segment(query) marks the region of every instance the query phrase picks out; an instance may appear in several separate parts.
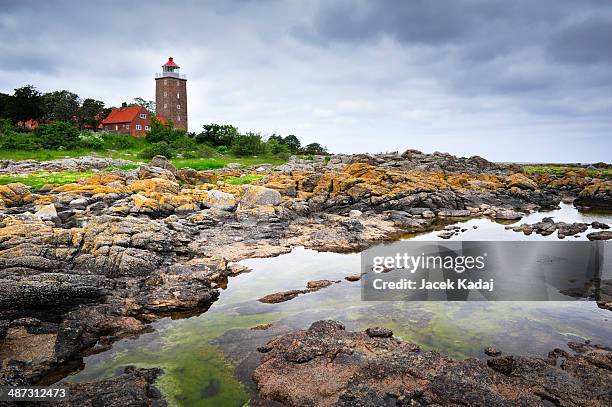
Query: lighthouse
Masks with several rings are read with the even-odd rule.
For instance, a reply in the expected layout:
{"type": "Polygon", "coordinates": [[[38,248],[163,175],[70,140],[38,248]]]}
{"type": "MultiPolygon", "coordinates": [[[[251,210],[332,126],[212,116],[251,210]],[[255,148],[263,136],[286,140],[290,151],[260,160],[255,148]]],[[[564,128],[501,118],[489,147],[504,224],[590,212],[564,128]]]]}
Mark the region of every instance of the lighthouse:
{"type": "Polygon", "coordinates": [[[155,74],[156,88],[156,114],[161,117],[168,120],[172,120],[174,128],[188,130],[187,92],[186,87],[187,79],[185,75],[180,74],[180,68],[170,56],[168,60],[162,67],[162,71],[155,74]]]}

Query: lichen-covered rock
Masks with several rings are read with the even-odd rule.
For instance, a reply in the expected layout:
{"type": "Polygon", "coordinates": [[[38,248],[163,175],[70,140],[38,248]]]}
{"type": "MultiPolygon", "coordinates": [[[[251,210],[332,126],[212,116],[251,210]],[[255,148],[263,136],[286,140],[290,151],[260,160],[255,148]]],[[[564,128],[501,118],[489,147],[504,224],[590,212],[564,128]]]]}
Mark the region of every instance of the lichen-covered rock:
{"type": "Polygon", "coordinates": [[[0,201],[1,199],[6,207],[23,205],[34,201],[35,197],[31,194],[29,189],[26,185],[19,183],[12,183],[4,185],[0,185],[0,201]]]}
{"type": "Polygon", "coordinates": [[[281,194],[277,191],[266,187],[251,185],[245,185],[243,187],[239,202],[239,208],[251,208],[262,205],[271,205],[275,206],[281,204],[281,194]]]}
{"type": "Polygon", "coordinates": [[[612,181],[607,180],[605,181],[597,181],[585,187],[574,201],[574,205],[578,207],[583,207],[589,209],[593,209],[612,210],[612,181]]]}
{"type": "Polygon", "coordinates": [[[206,207],[209,208],[221,209],[222,210],[229,211],[233,210],[236,206],[236,200],[234,195],[217,190],[210,190],[205,193],[200,202],[206,207]]]}
{"type": "Polygon", "coordinates": [[[522,189],[529,190],[533,190],[538,189],[537,183],[529,178],[525,175],[520,173],[515,174],[511,175],[506,178],[506,182],[509,187],[516,187],[522,189]]]}

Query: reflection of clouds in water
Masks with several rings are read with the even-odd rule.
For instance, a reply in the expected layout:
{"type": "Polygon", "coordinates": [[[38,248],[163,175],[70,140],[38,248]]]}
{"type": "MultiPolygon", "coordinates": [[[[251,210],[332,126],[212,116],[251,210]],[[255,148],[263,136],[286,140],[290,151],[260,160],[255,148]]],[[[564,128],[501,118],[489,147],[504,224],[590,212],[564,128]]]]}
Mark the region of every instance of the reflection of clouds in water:
{"type": "MultiPolygon", "coordinates": [[[[559,240],[556,232],[548,236],[543,236],[533,233],[530,235],[525,235],[521,232],[516,232],[504,229],[507,225],[518,226],[523,223],[531,224],[539,222],[546,217],[551,217],[557,222],[562,221],[568,223],[573,223],[577,222],[586,223],[597,221],[609,224],[612,224],[612,215],[592,212],[581,212],[576,210],[571,204],[560,203],[560,209],[556,210],[532,213],[513,223],[498,223],[493,220],[486,218],[477,218],[455,224],[467,230],[450,238],[451,241],[455,240],[494,241],[508,241],[559,240]]],[[[418,241],[442,241],[442,238],[438,237],[439,231],[435,231],[416,236],[410,239],[418,241]]],[[[578,238],[569,236],[566,240],[587,240],[586,235],[597,230],[590,228],[586,232],[580,233],[578,238]]]]}

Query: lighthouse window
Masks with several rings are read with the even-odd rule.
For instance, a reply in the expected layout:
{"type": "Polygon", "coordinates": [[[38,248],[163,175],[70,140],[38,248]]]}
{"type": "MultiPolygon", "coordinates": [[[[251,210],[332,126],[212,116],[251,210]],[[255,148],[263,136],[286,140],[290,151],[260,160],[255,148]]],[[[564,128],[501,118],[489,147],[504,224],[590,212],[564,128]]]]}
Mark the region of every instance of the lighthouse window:
{"type": "Polygon", "coordinates": [[[181,108],[180,104],[177,104],[177,109],[181,110],[179,109],[181,108]]]}
{"type": "Polygon", "coordinates": [[[165,97],[167,97],[167,92],[164,92],[163,95],[165,97]]]}
{"type": "Polygon", "coordinates": [[[164,79],[164,85],[167,85],[167,81],[168,80],[164,79]]]}
{"type": "Polygon", "coordinates": [[[177,116],[177,121],[181,121],[181,117],[179,116],[177,116]]]}
{"type": "Polygon", "coordinates": [[[177,93],[177,99],[180,99],[180,95],[181,94],[177,93]]]}
{"type": "Polygon", "coordinates": [[[162,105],[164,106],[164,109],[167,108],[167,104],[162,105]]]}

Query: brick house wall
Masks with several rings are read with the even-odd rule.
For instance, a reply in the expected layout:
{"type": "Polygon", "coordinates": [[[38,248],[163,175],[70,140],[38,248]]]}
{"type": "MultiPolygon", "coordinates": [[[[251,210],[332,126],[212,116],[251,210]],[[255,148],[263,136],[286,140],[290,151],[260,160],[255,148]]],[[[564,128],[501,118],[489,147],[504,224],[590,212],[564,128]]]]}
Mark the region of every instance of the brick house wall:
{"type": "Polygon", "coordinates": [[[140,108],[130,121],[108,123],[104,123],[103,128],[105,130],[114,133],[127,134],[136,137],[144,137],[150,126],[151,114],[142,105],[140,108]]]}

